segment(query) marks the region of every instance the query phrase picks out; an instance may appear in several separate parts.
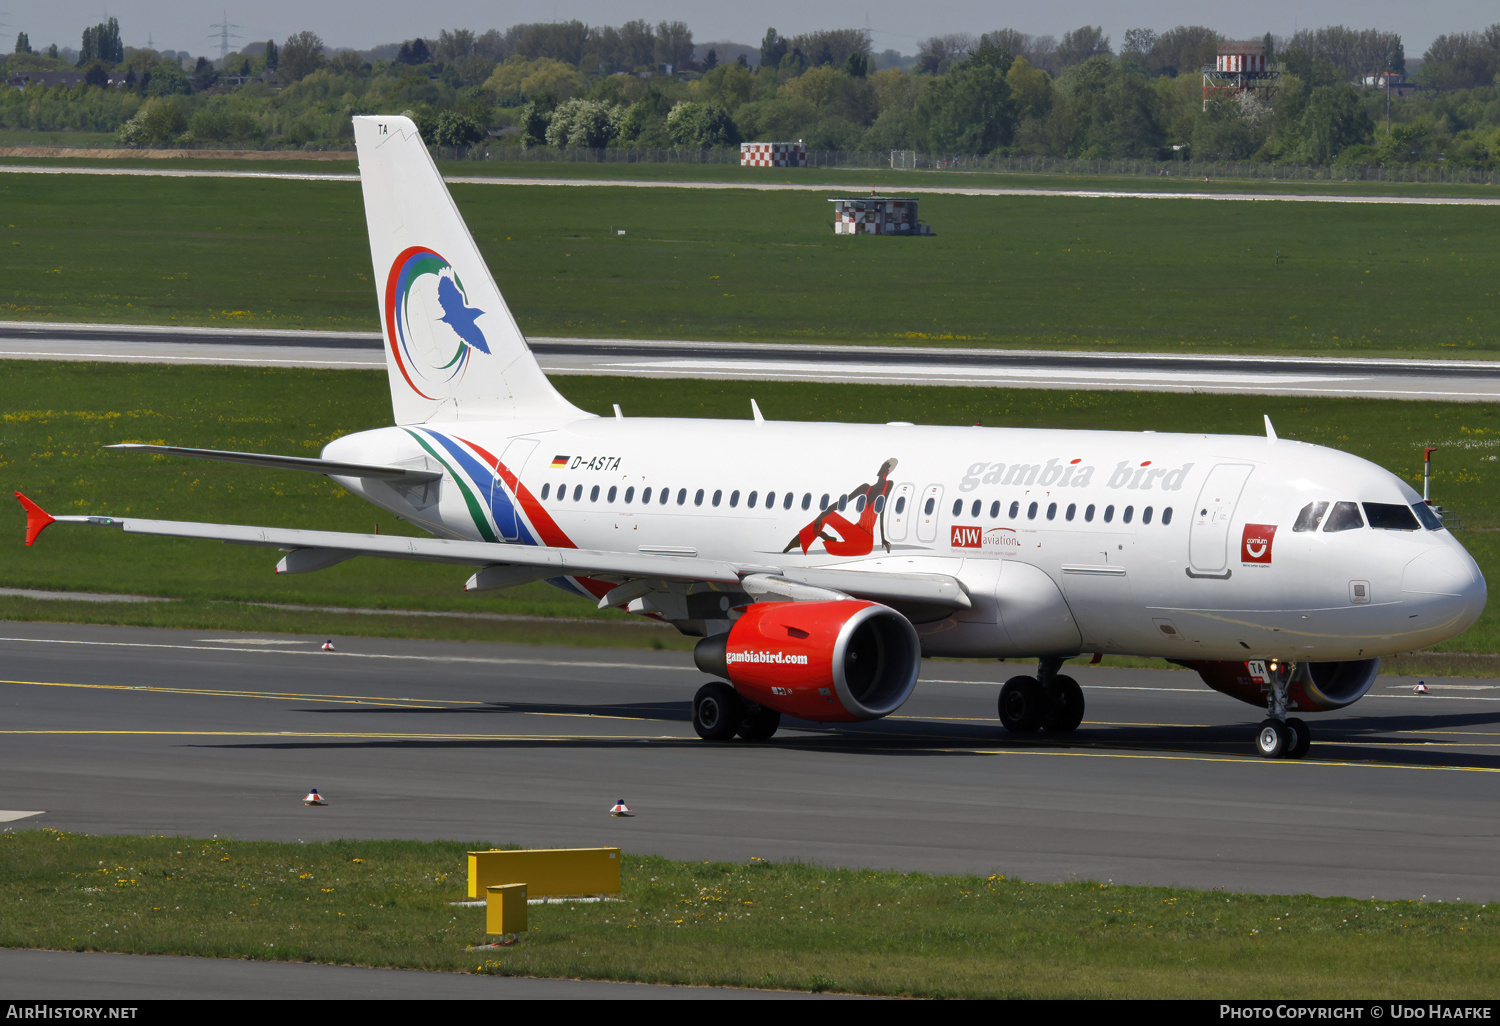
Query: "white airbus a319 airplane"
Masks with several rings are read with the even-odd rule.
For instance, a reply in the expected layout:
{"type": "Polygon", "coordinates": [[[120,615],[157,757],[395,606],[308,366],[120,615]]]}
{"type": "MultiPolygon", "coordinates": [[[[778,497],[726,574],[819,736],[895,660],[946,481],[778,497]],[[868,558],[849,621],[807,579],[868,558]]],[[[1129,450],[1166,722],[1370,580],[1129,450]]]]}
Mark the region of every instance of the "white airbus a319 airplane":
{"type": "Polygon", "coordinates": [[[895,712],[914,690],[922,655],[1038,659],[1038,673],[1010,678],[999,693],[999,718],[1010,731],[1068,733],[1080,724],[1085,705],[1079,684],[1059,672],[1065,660],[1094,652],[1159,657],[1194,668],[1209,687],[1266,710],[1254,743],[1264,757],[1303,755],[1311,738],[1305,722],[1287,713],[1340,709],[1372,687],[1383,655],[1425,647],[1459,634],[1481,614],[1487,587],[1473,560],[1408,484],[1367,460],[1309,444],[1258,436],[767,422],[756,408],[746,421],[601,418],[570,405],[541,373],[412,122],[402,117],[356,117],[355,132],[396,425],[334,440],[318,459],[145,445],[117,447],[319,473],[437,537],[415,538],[97,516],[50,517],[27,498],[28,544],[52,521],[107,525],[132,533],[208,539],[282,549],[278,573],[312,572],[359,555],[473,566],[469,591],[544,580],[608,606],[659,618],[700,640],[694,662],[715,679],[696,692],[692,722],[704,739],[768,739],[784,715],[825,723],[870,720],[895,712]]]}

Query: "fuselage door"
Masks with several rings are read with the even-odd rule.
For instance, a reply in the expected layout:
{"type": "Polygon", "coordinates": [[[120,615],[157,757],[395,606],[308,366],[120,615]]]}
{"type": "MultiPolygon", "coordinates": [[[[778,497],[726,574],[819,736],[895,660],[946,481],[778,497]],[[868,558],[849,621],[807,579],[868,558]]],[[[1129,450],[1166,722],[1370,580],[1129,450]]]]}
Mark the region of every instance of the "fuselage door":
{"type": "Polygon", "coordinates": [[[1192,513],[1193,517],[1189,533],[1189,563],[1192,572],[1208,575],[1225,575],[1228,565],[1230,528],[1235,507],[1254,466],[1247,464],[1221,464],[1214,467],[1204,484],[1192,513]]]}
{"type": "Polygon", "coordinates": [[[916,487],[911,483],[903,483],[895,487],[887,500],[885,519],[886,537],[892,541],[905,541],[913,511],[912,507],[916,487]]]}
{"type": "Polygon", "coordinates": [[[939,484],[930,484],[924,489],[915,512],[917,540],[924,542],[933,543],[937,536],[937,529],[943,486],[939,484]]]}
{"type": "MultiPolygon", "coordinates": [[[[491,483],[490,506],[501,538],[506,541],[517,541],[520,535],[517,510],[497,470],[491,483]]],[[[534,438],[518,438],[511,441],[500,458],[501,463],[520,482],[527,459],[540,442],[534,438]]]]}

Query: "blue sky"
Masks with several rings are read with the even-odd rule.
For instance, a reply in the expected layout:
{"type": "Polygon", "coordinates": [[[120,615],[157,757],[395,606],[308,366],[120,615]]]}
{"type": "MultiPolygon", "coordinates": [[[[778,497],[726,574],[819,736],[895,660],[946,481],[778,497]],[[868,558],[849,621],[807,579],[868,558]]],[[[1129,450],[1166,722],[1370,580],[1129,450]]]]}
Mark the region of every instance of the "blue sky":
{"type": "Polygon", "coordinates": [[[929,0],[917,5],[905,0],[762,0],[757,4],[643,0],[627,4],[606,0],[437,0],[415,5],[403,0],[263,0],[238,6],[182,0],[58,0],[42,4],[26,0],[0,0],[0,51],[8,52],[18,30],[27,32],[34,48],[55,42],[77,48],[83,29],[110,16],[118,17],[126,45],[144,46],[149,38],[159,47],[217,56],[219,43],[209,26],[228,17],[244,40],[283,39],[306,28],[318,33],[329,45],[362,48],[421,35],[434,39],[441,28],[468,27],[478,32],[522,22],[578,19],[587,23],[615,25],[636,18],[685,21],[700,42],[728,39],[757,45],[769,24],[786,36],[822,28],[870,27],[877,51],[888,48],[914,54],[921,39],[956,31],[980,32],[1002,27],[1059,37],[1080,25],[1101,25],[1117,48],[1127,28],[1140,26],[1163,30],[1182,24],[1203,24],[1230,36],[1258,37],[1268,31],[1289,36],[1295,29],[1334,24],[1399,32],[1409,57],[1418,57],[1437,34],[1479,29],[1500,20],[1500,7],[1491,0],[1433,0],[1415,5],[1407,0],[1328,0],[1321,2],[1274,0],[1228,8],[1195,0],[1143,0],[1129,5],[1101,0],[1053,0],[1049,4],[981,3],[970,0],[929,0]]]}

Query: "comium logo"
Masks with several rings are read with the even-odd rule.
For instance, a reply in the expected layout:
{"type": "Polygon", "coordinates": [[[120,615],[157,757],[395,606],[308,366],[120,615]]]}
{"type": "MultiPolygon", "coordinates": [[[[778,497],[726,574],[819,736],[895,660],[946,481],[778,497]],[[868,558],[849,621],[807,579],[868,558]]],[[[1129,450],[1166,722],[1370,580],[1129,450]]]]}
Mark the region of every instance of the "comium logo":
{"type": "Polygon", "coordinates": [[[1245,563],[1255,563],[1268,564],[1272,562],[1272,548],[1277,525],[1247,524],[1243,527],[1241,560],[1245,563]]]}
{"type": "Polygon", "coordinates": [[[474,350],[488,355],[491,349],[477,321],[486,312],[470,305],[463,283],[450,263],[435,251],[424,247],[410,247],[394,260],[387,278],[384,318],[388,345],[409,386],[429,400],[443,397],[431,395],[427,391],[443,391],[462,378],[474,350]]]}

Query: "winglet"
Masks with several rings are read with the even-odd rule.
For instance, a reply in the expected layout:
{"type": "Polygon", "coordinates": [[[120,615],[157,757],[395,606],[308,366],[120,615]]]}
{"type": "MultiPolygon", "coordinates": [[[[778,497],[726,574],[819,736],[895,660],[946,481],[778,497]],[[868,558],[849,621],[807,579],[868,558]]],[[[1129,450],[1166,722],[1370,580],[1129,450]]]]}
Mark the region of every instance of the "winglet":
{"type": "Polygon", "coordinates": [[[27,524],[26,545],[31,547],[43,529],[56,520],[20,492],[14,492],[16,497],[27,513],[27,524]]]}

